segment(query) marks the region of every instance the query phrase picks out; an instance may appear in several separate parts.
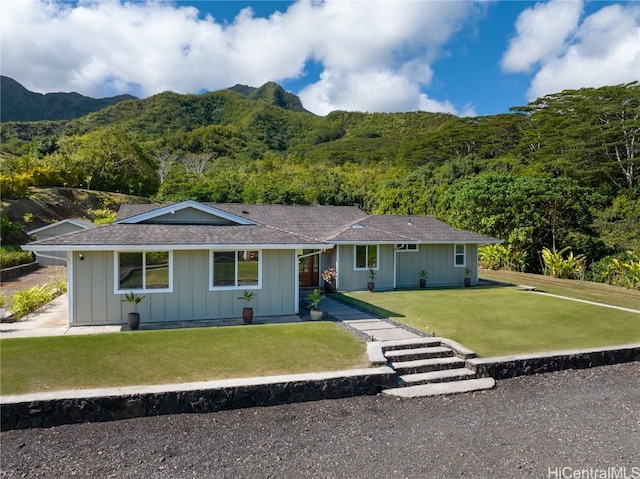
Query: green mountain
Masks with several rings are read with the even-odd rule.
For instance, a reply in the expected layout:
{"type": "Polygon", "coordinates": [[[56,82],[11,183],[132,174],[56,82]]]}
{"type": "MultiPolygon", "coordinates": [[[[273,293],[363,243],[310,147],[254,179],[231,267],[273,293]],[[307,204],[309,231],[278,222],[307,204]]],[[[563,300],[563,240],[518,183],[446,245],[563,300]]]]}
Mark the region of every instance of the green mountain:
{"type": "Polygon", "coordinates": [[[250,99],[255,100],[262,100],[272,105],[288,110],[300,112],[309,113],[303,106],[299,98],[295,95],[286,91],[279,85],[273,82],[269,82],[258,88],[238,84],[233,87],[229,88],[229,90],[237,92],[250,99]]]}
{"type": "Polygon", "coordinates": [[[162,201],[193,200],[219,202],[358,205],[369,213],[432,214],[455,226],[502,238],[517,256],[510,264],[526,264],[527,269],[540,269],[539,253],[542,249],[569,246],[595,260],[612,253],[640,248],[640,84],[636,83],[559,92],[513,108],[511,113],[481,117],[461,118],[448,114],[420,112],[394,113],[368,113],[337,111],[320,117],[305,110],[299,99],[272,82],[257,88],[242,86],[197,95],[166,92],[143,99],[129,99],[73,120],[2,123],[0,133],[0,187],[3,198],[28,196],[30,187],[71,187],[143,196],[162,201]]]}
{"type": "Polygon", "coordinates": [[[135,99],[130,95],[121,95],[108,98],[96,99],[84,96],[77,93],[52,93],[42,94],[29,91],[16,81],[6,76],[0,76],[0,87],[1,121],[26,121],[57,120],[78,118],[124,100],[135,99]]]}

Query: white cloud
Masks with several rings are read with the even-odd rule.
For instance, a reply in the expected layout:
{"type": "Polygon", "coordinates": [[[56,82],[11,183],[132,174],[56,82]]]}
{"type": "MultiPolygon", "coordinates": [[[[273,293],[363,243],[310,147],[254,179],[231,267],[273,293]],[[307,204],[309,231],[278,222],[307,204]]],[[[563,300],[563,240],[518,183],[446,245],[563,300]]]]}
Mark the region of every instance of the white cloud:
{"type": "Polygon", "coordinates": [[[324,70],[319,81],[300,92],[300,97],[306,108],[319,114],[324,115],[336,110],[372,112],[390,112],[413,111],[417,110],[456,113],[455,107],[449,102],[440,102],[428,98],[425,94],[420,92],[419,84],[389,70],[374,70],[359,72],[349,72],[324,70]]]}
{"type": "Polygon", "coordinates": [[[582,1],[574,1],[554,0],[547,3],[538,3],[533,8],[524,10],[520,15],[516,23],[517,36],[509,42],[509,47],[502,60],[502,66],[505,71],[512,72],[519,72],[528,71],[533,65],[553,57],[564,48],[567,36],[577,27],[582,10],[582,1]]]}
{"type": "Polygon", "coordinates": [[[428,98],[423,91],[433,78],[432,64],[452,37],[472,15],[477,5],[471,2],[373,1],[298,1],[282,13],[276,12],[268,18],[256,18],[250,9],[245,9],[230,24],[218,22],[209,16],[203,18],[196,8],[166,1],[122,2],[118,0],[90,0],[72,4],[51,0],[11,0],[3,3],[0,29],[2,52],[2,73],[14,78],[33,91],[75,91],[97,98],[127,92],[143,97],[166,90],[184,93],[225,88],[237,83],[258,86],[270,80],[279,81],[302,77],[307,60],[313,60],[324,69],[318,82],[307,87],[301,94],[305,107],[320,114],[339,108],[366,111],[396,111],[418,109],[455,112],[453,105],[428,98]]]}
{"type": "Polygon", "coordinates": [[[534,74],[528,93],[529,100],[564,90],[618,84],[640,80],[640,7],[636,4],[615,4],[604,7],[582,20],[578,19],[572,27],[574,19],[561,21],[562,39],[558,34],[549,39],[550,25],[543,20],[552,18],[549,14],[558,7],[557,3],[570,4],[574,2],[550,2],[522,12],[517,23],[518,36],[511,41],[502,61],[503,69],[512,72],[523,72],[535,67],[534,74]]]}

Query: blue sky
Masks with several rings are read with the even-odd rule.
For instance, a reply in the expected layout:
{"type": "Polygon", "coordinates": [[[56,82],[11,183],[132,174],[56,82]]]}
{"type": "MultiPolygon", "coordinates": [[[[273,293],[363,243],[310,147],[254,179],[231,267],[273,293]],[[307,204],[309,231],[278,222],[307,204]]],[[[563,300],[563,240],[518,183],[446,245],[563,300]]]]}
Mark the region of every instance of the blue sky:
{"type": "Polygon", "coordinates": [[[98,98],[127,92],[142,98],[168,89],[182,94],[218,90],[238,83],[257,86],[272,80],[301,97],[305,108],[322,115],[337,109],[360,111],[443,111],[461,115],[483,115],[503,113],[540,96],[570,88],[595,87],[640,80],[640,6],[639,2],[562,0],[540,1],[424,1],[416,0],[210,1],[30,0],[5,0],[0,8],[1,72],[36,92],[73,91],[98,98]]]}

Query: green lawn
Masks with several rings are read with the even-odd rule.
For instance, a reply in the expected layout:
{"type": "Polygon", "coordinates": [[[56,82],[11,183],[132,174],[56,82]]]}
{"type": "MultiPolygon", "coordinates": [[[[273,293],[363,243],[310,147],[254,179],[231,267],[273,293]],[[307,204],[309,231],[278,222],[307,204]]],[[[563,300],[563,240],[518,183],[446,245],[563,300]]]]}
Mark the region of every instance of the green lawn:
{"type": "Polygon", "coordinates": [[[552,278],[547,276],[505,271],[480,270],[480,278],[515,285],[523,285],[534,286],[539,290],[550,293],[619,306],[634,309],[640,309],[640,291],[604,284],[585,281],[552,278]]]}
{"type": "Polygon", "coordinates": [[[203,328],[151,331],[142,331],[76,336],[4,339],[0,341],[0,357],[1,363],[0,394],[7,395],[70,389],[172,383],[335,370],[363,367],[368,366],[364,342],[334,323],[316,322],[310,323],[203,328]]]}
{"type": "Polygon", "coordinates": [[[380,292],[373,293],[363,292],[344,293],[344,298],[368,309],[372,305],[375,312],[424,331],[455,340],[484,357],[512,354],[614,345],[640,342],[640,314],[627,312],[539,295],[509,286],[498,287],[380,292]]]}

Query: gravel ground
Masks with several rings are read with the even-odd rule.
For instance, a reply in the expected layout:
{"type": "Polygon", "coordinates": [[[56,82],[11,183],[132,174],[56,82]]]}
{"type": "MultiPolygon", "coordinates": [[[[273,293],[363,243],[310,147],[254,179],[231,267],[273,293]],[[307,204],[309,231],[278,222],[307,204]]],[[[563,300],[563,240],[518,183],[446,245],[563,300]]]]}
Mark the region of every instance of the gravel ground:
{"type": "Polygon", "coordinates": [[[496,390],[472,394],[405,400],[380,396],[335,400],[205,414],[153,417],[107,423],[84,424],[0,433],[1,457],[0,477],[95,478],[445,478],[457,477],[494,478],[599,477],[603,476],[566,476],[575,471],[625,466],[627,476],[606,477],[640,477],[640,362],[578,371],[566,371],[499,381],[496,390]]]}

